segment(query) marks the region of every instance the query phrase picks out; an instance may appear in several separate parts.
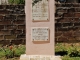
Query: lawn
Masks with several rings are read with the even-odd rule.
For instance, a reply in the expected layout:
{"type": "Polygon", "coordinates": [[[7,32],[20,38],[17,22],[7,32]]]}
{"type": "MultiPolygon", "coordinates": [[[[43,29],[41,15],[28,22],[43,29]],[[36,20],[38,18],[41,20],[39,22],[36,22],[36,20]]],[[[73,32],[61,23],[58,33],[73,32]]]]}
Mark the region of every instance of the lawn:
{"type": "MultiPolygon", "coordinates": [[[[63,60],[80,60],[80,43],[73,43],[75,44],[71,43],[59,43],[55,44],[55,53],[56,55],[60,55],[62,59],[63,60]]],[[[19,44],[21,45],[16,45],[6,46],[8,45],[4,46],[0,45],[0,60],[19,60],[21,54],[25,54],[25,49],[26,51],[25,45],[23,45],[19,44]]]]}
{"type": "Polygon", "coordinates": [[[62,57],[61,56],[62,60],[80,60],[80,43],[57,43],[55,47],[55,54],[57,55],[61,55],[62,57]]]}
{"type": "Polygon", "coordinates": [[[19,60],[21,54],[25,54],[25,49],[26,51],[25,45],[13,45],[9,46],[5,45],[7,46],[1,46],[0,44],[0,60],[19,60]]]}

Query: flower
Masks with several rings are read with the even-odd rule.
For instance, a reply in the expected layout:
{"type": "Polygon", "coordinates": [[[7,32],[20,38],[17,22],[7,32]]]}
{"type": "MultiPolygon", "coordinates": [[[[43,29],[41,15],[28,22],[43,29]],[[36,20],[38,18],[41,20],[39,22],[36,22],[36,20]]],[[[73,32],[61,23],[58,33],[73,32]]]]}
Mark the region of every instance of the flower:
{"type": "Polygon", "coordinates": [[[12,50],[13,46],[10,46],[10,50],[12,50]]]}

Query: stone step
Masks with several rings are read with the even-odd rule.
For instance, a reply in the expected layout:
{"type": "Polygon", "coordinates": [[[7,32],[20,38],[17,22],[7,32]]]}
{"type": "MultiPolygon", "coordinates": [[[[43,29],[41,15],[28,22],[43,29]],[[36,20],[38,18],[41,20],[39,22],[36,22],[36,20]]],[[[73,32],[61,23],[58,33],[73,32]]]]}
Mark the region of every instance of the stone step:
{"type": "Polygon", "coordinates": [[[62,60],[60,56],[48,55],[28,55],[24,54],[20,56],[20,60],[62,60]]]}

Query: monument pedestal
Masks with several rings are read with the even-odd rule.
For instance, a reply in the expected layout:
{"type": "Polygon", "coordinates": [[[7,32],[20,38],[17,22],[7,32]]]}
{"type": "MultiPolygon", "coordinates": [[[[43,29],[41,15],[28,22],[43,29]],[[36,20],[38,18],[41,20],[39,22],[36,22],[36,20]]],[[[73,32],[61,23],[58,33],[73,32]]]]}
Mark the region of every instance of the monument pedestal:
{"type": "Polygon", "coordinates": [[[55,51],[54,53],[55,47],[54,49],[55,43],[55,22],[54,18],[55,20],[54,14],[55,16],[55,12],[54,9],[55,11],[54,4],[55,6],[54,0],[26,0],[25,8],[26,18],[26,54],[21,55],[20,60],[61,60],[60,57],[61,56],[55,56],[55,51]]]}
{"type": "Polygon", "coordinates": [[[28,55],[24,54],[20,56],[20,60],[61,60],[61,57],[60,56],[48,55],[28,55]]]}

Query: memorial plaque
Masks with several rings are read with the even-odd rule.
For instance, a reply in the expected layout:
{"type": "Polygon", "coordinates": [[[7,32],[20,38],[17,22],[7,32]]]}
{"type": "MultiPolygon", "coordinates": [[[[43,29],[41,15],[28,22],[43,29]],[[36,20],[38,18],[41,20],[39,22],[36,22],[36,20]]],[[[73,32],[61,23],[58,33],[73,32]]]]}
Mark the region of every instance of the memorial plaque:
{"type": "Polygon", "coordinates": [[[42,28],[44,27],[33,27],[32,30],[32,41],[48,41],[49,39],[49,28],[47,27],[42,28]]]}
{"type": "Polygon", "coordinates": [[[48,0],[32,0],[32,20],[35,21],[48,21],[49,17],[48,8],[48,0]]]}

